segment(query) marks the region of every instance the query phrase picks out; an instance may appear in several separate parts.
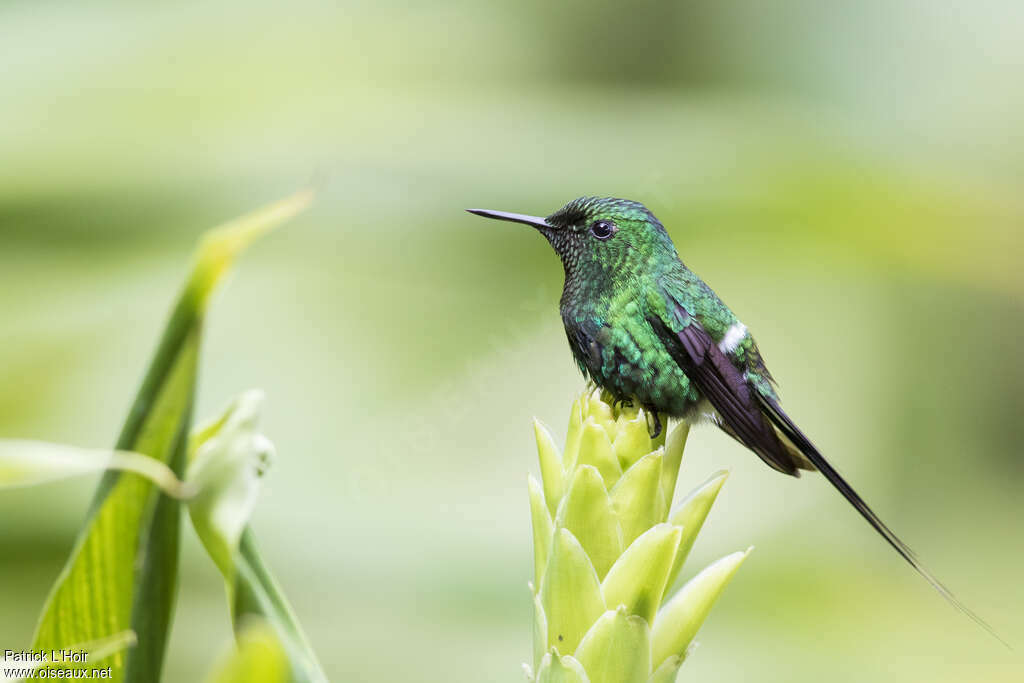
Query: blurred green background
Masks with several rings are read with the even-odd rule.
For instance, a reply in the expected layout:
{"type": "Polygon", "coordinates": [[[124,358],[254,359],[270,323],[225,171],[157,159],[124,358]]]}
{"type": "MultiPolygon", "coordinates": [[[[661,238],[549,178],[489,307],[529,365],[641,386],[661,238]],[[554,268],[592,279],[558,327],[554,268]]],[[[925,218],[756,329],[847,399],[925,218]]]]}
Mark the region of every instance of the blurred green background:
{"type": "MultiPolygon", "coordinates": [[[[461,212],[472,206],[545,214],[580,194],[609,194],[643,200],[668,226],[682,255],[754,330],[789,410],[882,515],[964,599],[1020,650],[1024,645],[1024,483],[1021,336],[1024,331],[1024,127],[1024,4],[1003,0],[953,5],[906,0],[864,2],[506,2],[448,2],[4,2],[0,17],[0,436],[112,445],[200,230],[320,179],[323,188],[312,210],[250,251],[211,311],[197,412],[207,416],[244,388],[268,391],[266,430],[281,452],[256,513],[255,528],[329,674],[337,681],[518,681],[530,650],[530,537],[525,472],[536,469],[530,418],[536,414],[563,434],[569,401],[581,387],[556,314],[562,271],[544,240],[523,227],[484,221],[461,212]]],[[[690,573],[722,554],[754,544],[756,550],[711,617],[680,681],[1019,681],[1024,663],[942,602],[821,479],[780,477],[715,429],[692,434],[679,486],[695,485],[719,467],[734,472],[691,557],[690,573]]],[[[66,557],[95,482],[81,481],[0,495],[0,647],[26,647],[47,590],[66,557]]],[[[186,528],[186,555],[166,680],[195,681],[231,638],[219,575],[186,528]]]]}

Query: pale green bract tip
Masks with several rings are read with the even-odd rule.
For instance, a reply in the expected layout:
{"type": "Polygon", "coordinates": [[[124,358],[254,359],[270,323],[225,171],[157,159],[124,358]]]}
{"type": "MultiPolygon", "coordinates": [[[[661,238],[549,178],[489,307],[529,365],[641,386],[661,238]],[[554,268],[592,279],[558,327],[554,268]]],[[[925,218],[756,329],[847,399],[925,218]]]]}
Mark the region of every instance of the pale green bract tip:
{"type": "Polygon", "coordinates": [[[560,656],[556,649],[544,655],[537,676],[537,683],[591,683],[586,672],[578,661],[570,655],[560,656]]]}
{"type": "Polygon", "coordinates": [[[708,566],[686,584],[659,612],[655,620],[652,632],[652,655],[655,662],[659,663],[672,656],[685,657],[695,635],[724,589],[753,548],[726,556],[708,566]]]}

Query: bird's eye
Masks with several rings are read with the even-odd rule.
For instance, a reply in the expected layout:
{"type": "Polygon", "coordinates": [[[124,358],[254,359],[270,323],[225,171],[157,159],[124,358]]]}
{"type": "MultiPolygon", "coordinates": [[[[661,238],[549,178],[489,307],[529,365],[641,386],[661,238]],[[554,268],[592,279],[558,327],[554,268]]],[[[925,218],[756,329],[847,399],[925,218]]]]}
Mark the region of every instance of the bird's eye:
{"type": "Polygon", "coordinates": [[[610,238],[616,231],[617,227],[613,222],[605,220],[600,220],[593,223],[590,230],[594,237],[603,240],[610,238]]]}

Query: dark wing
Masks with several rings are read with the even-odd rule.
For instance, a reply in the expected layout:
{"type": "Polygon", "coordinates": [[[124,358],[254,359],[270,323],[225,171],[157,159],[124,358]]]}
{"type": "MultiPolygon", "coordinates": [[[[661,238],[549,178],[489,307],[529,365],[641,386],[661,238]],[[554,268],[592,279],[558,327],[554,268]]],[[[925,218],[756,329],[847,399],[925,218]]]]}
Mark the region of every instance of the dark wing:
{"type": "MultiPolygon", "coordinates": [[[[676,330],[658,316],[650,316],[649,322],[665,342],[670,353],[697,388],[716,410],[722,421],[721,428],[759,455],[764,461],[779,471],[798,476],[798,468],[816,468],[896,551],[950,603],[1006,645],[990,626],[963,603],[941,582],[923,566],[911,549],[890,529],[831,465],[781,408],[774,398],[759,391],[746,380],[743,373],[719,348],[697,318],[677,303],[676,308],[670,311],[676,330]]],[[[769,377],[757,350],[746,361],[748,366],[762,376],[769,377]]]]}
{"type": "MultiPolygon", "coordinates": [[[[793,455],[780,440],[772,424],[763,413],[757,391],[753,389],[742,373],[722,351],[696,318],[689,317],[689,324],[678,332],[673,332],[659,316],[652,316],[649,322],[667,346],[669,353],[702,395],[713,406],[721,420],[719,424],[721,428],[760,456],[765,462],[778,471],[798,477],[801,460],[793,455]]],[[[676,316],[684,316],[680,310],[676,316]]]]}
{"type": "MultiPolygon", "coordinates": [[[[989,625],[962,602],[920,562],[912,550],[890,529],[831,465],[781,408],[776,400],[757,391],[745,380],[742,373],[722,352],[696,319],[690,318],[690,324],[677,333],[673,333],[661,318],[654,317],[649,321],[667,342],[670,353],[698,389],[717,411],[722,419],[721,428],[759,455],[764,461],[779,471],[794,475],[799,475],[798,467],[815,467],[896,551],[951,604],[999,640],[1006,644],[989,625]]],[[[683,319],[684,311],[676,311],[677,318],[683,319]]]]}
{"type": "Polygon", "coordinates": [[[859,495],[831,465],[781,408],[775,400],[758,394],[758,400],[762,407],[766,416],[786,440],[802,453],[893,548],[951,604],[982,627],[1005,645],[1009,646],[988,624],[964,604],[939,580],[924,567],[914,553],[874,512],[859,495]]]}

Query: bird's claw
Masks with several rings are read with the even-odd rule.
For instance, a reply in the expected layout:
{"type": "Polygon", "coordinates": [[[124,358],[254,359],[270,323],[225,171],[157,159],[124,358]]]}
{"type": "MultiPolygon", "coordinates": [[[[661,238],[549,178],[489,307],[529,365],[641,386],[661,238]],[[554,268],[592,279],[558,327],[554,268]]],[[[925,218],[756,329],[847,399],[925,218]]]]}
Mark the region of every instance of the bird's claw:
{"type": "Polygon", "coordinates": [[[645,410],[645,414],[647,421],[650,439],[656,439],[662,432],[662,425],[660,417],[656,410],[648,406],[644,406],[645,410]]]}

